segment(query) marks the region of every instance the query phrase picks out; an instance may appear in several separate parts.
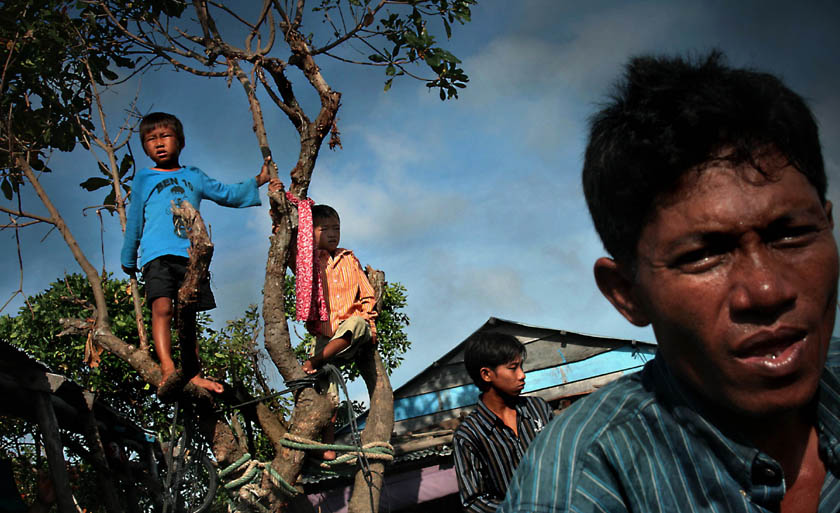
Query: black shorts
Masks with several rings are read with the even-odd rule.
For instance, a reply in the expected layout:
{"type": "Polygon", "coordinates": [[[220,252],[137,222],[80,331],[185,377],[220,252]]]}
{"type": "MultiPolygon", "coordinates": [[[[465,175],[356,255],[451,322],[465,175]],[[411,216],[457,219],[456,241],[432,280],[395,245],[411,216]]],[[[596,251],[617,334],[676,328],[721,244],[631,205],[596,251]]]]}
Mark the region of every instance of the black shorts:
{"type": "MultiPolygon", "coordinates": [[[[147,300],[150,304],[155,299],[159,297],[167,297],[177,301],[178,291],[184,280],[189,260],[184,257],[169,255],[164,255],[153,260],[144,265],[142,270],[147,300]]],[[[197,311],[203,311],[212,309],[216,307],[214,297],[210,287],[209,271],[208,276],[200,283],[197,301],[197,311]]]]}

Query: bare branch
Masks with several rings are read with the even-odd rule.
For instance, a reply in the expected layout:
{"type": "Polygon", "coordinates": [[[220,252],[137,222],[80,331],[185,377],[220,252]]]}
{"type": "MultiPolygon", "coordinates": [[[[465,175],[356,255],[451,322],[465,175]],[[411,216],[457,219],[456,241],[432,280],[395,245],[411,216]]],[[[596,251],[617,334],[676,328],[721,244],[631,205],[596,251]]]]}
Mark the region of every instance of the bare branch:
{"type": "Polygon", "coordinates": [[[0,206],[0,211],[4,212],[11,215],[18,217],[23,217],[32,219],[53,225],[57,224],[53,220],[53,219],[17,210],[13,210],[6,207],[0,206]]]}
{"type": "Polygon", "coordinates": [[[375,16],[384,6],[388,2],[385,0],[380,0],[379,4],[359,19],[355,26],[333,42],[312,51],[312,55],[316,55],[326,53],[336,47],[348,40],[356,37],[357,33],[369,24],[370,17],[375,16]]]}

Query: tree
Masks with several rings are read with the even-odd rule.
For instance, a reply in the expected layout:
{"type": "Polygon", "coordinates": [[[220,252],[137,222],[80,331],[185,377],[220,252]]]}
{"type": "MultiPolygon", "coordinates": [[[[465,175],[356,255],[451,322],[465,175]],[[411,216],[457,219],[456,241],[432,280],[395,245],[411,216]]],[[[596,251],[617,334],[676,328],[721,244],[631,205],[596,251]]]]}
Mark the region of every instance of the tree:
{"type": "MultiPolygon", "coordinates": [[[[86,389],[95,392],[98,400],[105,402],[121,415],[139,425],[157,432],[164,432],[171,422],[171,408],[161,408],[153,389],[124,361],[107,352],[89,359],[90,351],[97,352],[92,343],[91,331],[78,324],[62,330],[61,319],[80,319],[90,323],[93,310],[91,286],[81,274],[73,274],[56,281],[46,290],[29,298],[28,304],[22,307],[16,316],[0,316],[0,339],[15,346],[86,389]]],[[[249,396],[264,392],[259,383],[261,375],[252,371],[259,368],[257,308],[252,305],[242,318],[230,321],[220,331],[210,328],[212,320],[208,315],[200,316],[199,323],[201,356],[210,371],[236,390],[242,390],[249,396]]],[[[24,471],[18,478],[34,489],[39,456],[34,446],[39,440],[36,429],[27,420],[3,418],[0,433],[0,445],[24,471]]],[[[138,338],[128,281],[108,276],[103,282],[114,334],[130,344],[138,344],[138,338]]],[[[82,505],[101,508],[102,502],[96,487],[90,479],[76,479],[73,492],[82,505]]],[[[95,470],[78,453],[69,462],[78,471],[86,474],[95,470]]],[[[85,438],[68,434],[88,454],[92,452],[85,438]]],[[[257,434],[251,440],[251,447],[265,448],[268,443],[257,434]]],[[[253,432],[249,418],[238,418],[237,423],[244,431],[253,432]]],[[[278,402],[273,405],[276,410],[289,412],[286,404],[278,402]]]]}
{"type": "MultiPolygon", "coordinates": [[[[98,102],[97,84],[110,77],[110,67],[142,67],[162,61],[193,74],[239,82],[254,122],[258,148],[264,157],[272,153],[263,120],[263,100],[283,111],[300,136],[298,163],[290,170],[289,192],[298,199],[305,198],[318,155],[325,138],[332,149],[341,145],[336,119],[342,93],[332,88],[317,63],[326,58],[383,68],[387,90],[398,76],[419,77],[416,64],[430,72],[426,85],[439,91],[441,99],[454,98],[467,81],[457,59],[438,44],[432,26],[437,20],[448,38],[453,22],[467,23],[474,0],[321,0],[310,7],[305,0],[264,0],[249,22],[244,14],[220,3],[194,0],[190,10],[194,23],[182,17],[188,5],[176,0],[96,0],[83,3],[78,11],[68,2],[41,0],[39,7],[63,14],[52,19],[62,34],[55,49],[57,58],[48,59],[47,76],[73,69],[75,82],[49,85],[67,114],[58,109],[48,109],[47,124],[31,117],[34,104],[28,100],[42,84],[29,75],[18,88],[1,87],[15,108],[4,112],[4,140],[8,145],[5,172],[14,193],[24,180],[31,183],[50,214],[46,216],[5,208],[12,217],[50,223],[58,228],[91,283],[95,309],[91,330],[94,341],[133,367],[147,383],[158,384],[161,374],[142,338],[137,346],[114,335],[101,280],[40,185],[34,169],[45,149],[73,147],[48,137],[46,130],[71,117],[76,123],[68,139],[90,145],[94,132],[89,112],[102,112],[98,102]],[[304,85],[317,95],[319,105],[310,113],[286,73],[292,67],[303,73],[304,85]],[[19,119],[41,131],[29,139],[15,132],[19,119]],[[361,60],[351,54],[350,42],[370,50],[361,60]],[[236,25],[244,43],[236,47],[232,42],[237,34],[226,29],[236,25]],[[309,34],[305,32],[320,20],[328,30],[309,34]],[[80,96],[88,100],[79,104],[66,101],[80,96]],[[129,54],[146,60],[128,60],[129,54]]],[[[267,261],[263,303],[264,339],[271,361],[287,382],[304,377],[292,347],[284,311],[285,268],[297,220],[295,208],[282,192],[270,194],[274,229],[267,261]]],[[[334,404],[309,388],[300,392],[288,423],[264,405],[257,405],[255,415],[275,451],[271,466],[287,483],[296,483],[305,454],[283,443],[287,430],[299,437],[313,439],[329,420],[334,404]]],[[[384,362],[377,353],[358,367],[370,391],[371,412],[361,442],[388,441],[393,423],[393,399],[384,362]]],[[[26,32],[5,28],[12,45],[6,45],[4,76],[25,76],[19,68],[30,61],[21,57],[29,51],[36,56],[43,46],[26,32]]],[[[214,453],[222,465],[232,462],[242,453],[231,431],[219,417],[210,415],[205,430],[214,435],[214,453]]],[[[373,492],[369,495],[364,475],[358,474],[350,511],[376,510],[384,465],[372,464],[373,492]]],[[[115,158],[117,143],[106,137],[98,139],[108,156],[106,168],[118,213],[122,207],[120,196],[126,174],[115,158]]],[[[288,499],[266,477],[259,500],[262,506],[278,510],[288,499]]],[[[33,15],[24,2],[11,2],[2,9],[10,18],[33,15]]],[[[208,405],[208,395],[188,385],[185,392],[208,405]]],[[[383,274],[371,273],[380,291],[386,291],[383,274]]],[[[107,134],[104,116],[100,115],[100,132],[107,134]]],[[[88,180],[89,190],[105,182],[88,180]]]]}

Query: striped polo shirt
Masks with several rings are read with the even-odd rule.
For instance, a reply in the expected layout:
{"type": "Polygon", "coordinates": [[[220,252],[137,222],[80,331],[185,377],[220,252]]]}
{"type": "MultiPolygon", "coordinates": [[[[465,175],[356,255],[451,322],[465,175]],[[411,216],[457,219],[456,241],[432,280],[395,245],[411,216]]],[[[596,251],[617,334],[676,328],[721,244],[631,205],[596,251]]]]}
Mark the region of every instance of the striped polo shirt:
{"type": "Polygon", "coordinates": [[[468,511],[485,512],[494,512],[504,496],[513,473],[523,456],[528,446],[539,432],[544,428],[552,417],[550,407],[543,399],[536,397],[519,397],[514,407],[517,413],[517,424],[518,436],[495,414],[480,399],[476,409],[466,417],[457,429],[453,438],[455,456],[456,472],[458,479],[461,502],[468,511]]]}
{"type": "MultiPolygon", "coordinates": [[[[680,387],[658,356],[638,374],[622,378],[574,404],[558,419],[547,427],[543,434],[532,446],[514,476],[507,496],[499,512],[642,512],[646,513],[699,512],[737,513],[777,511],[786,490],[780,464],[745,441],[726,436],[696,411],[688,394],[680,387]]],[[[828,469],[820,496],[819,513],[837,513],[840,509],[840,384],[840,344],[833,340],[817,397],[817,424],[820,453],[828,469]]]]}
{"type": "Polygon", "coordinates": [[[352,316],[359,316],[368,321],[372,337],[376,336],[375,319],[378,315],[374,310],[376,301],[374,289],[371,285],[358,260],[350,249],[337,248],[333,255],[324,250],[319,250],[319,264],[324,294],[330,319],[326,321],[311,321],[317,328],[317,332],[331,338],[342,322],[352,316]]]}

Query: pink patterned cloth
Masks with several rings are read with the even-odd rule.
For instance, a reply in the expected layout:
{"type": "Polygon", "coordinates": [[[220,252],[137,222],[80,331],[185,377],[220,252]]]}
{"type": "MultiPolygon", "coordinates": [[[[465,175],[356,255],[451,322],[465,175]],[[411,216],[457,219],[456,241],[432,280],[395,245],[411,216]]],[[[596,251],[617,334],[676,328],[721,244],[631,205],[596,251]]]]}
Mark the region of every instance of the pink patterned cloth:
{"type": "Polygon", "coordinates": [[[297,239],[296,264],[296,319],[300,321],[325,321],[329,319],[318,263],[318,252],[314,247],[314,234],[312,214],[311,208],[314,202],[310,199],[299,200],[292,193],[287,191],[286,198],[298,208],[299,225],[297,239]]]}

